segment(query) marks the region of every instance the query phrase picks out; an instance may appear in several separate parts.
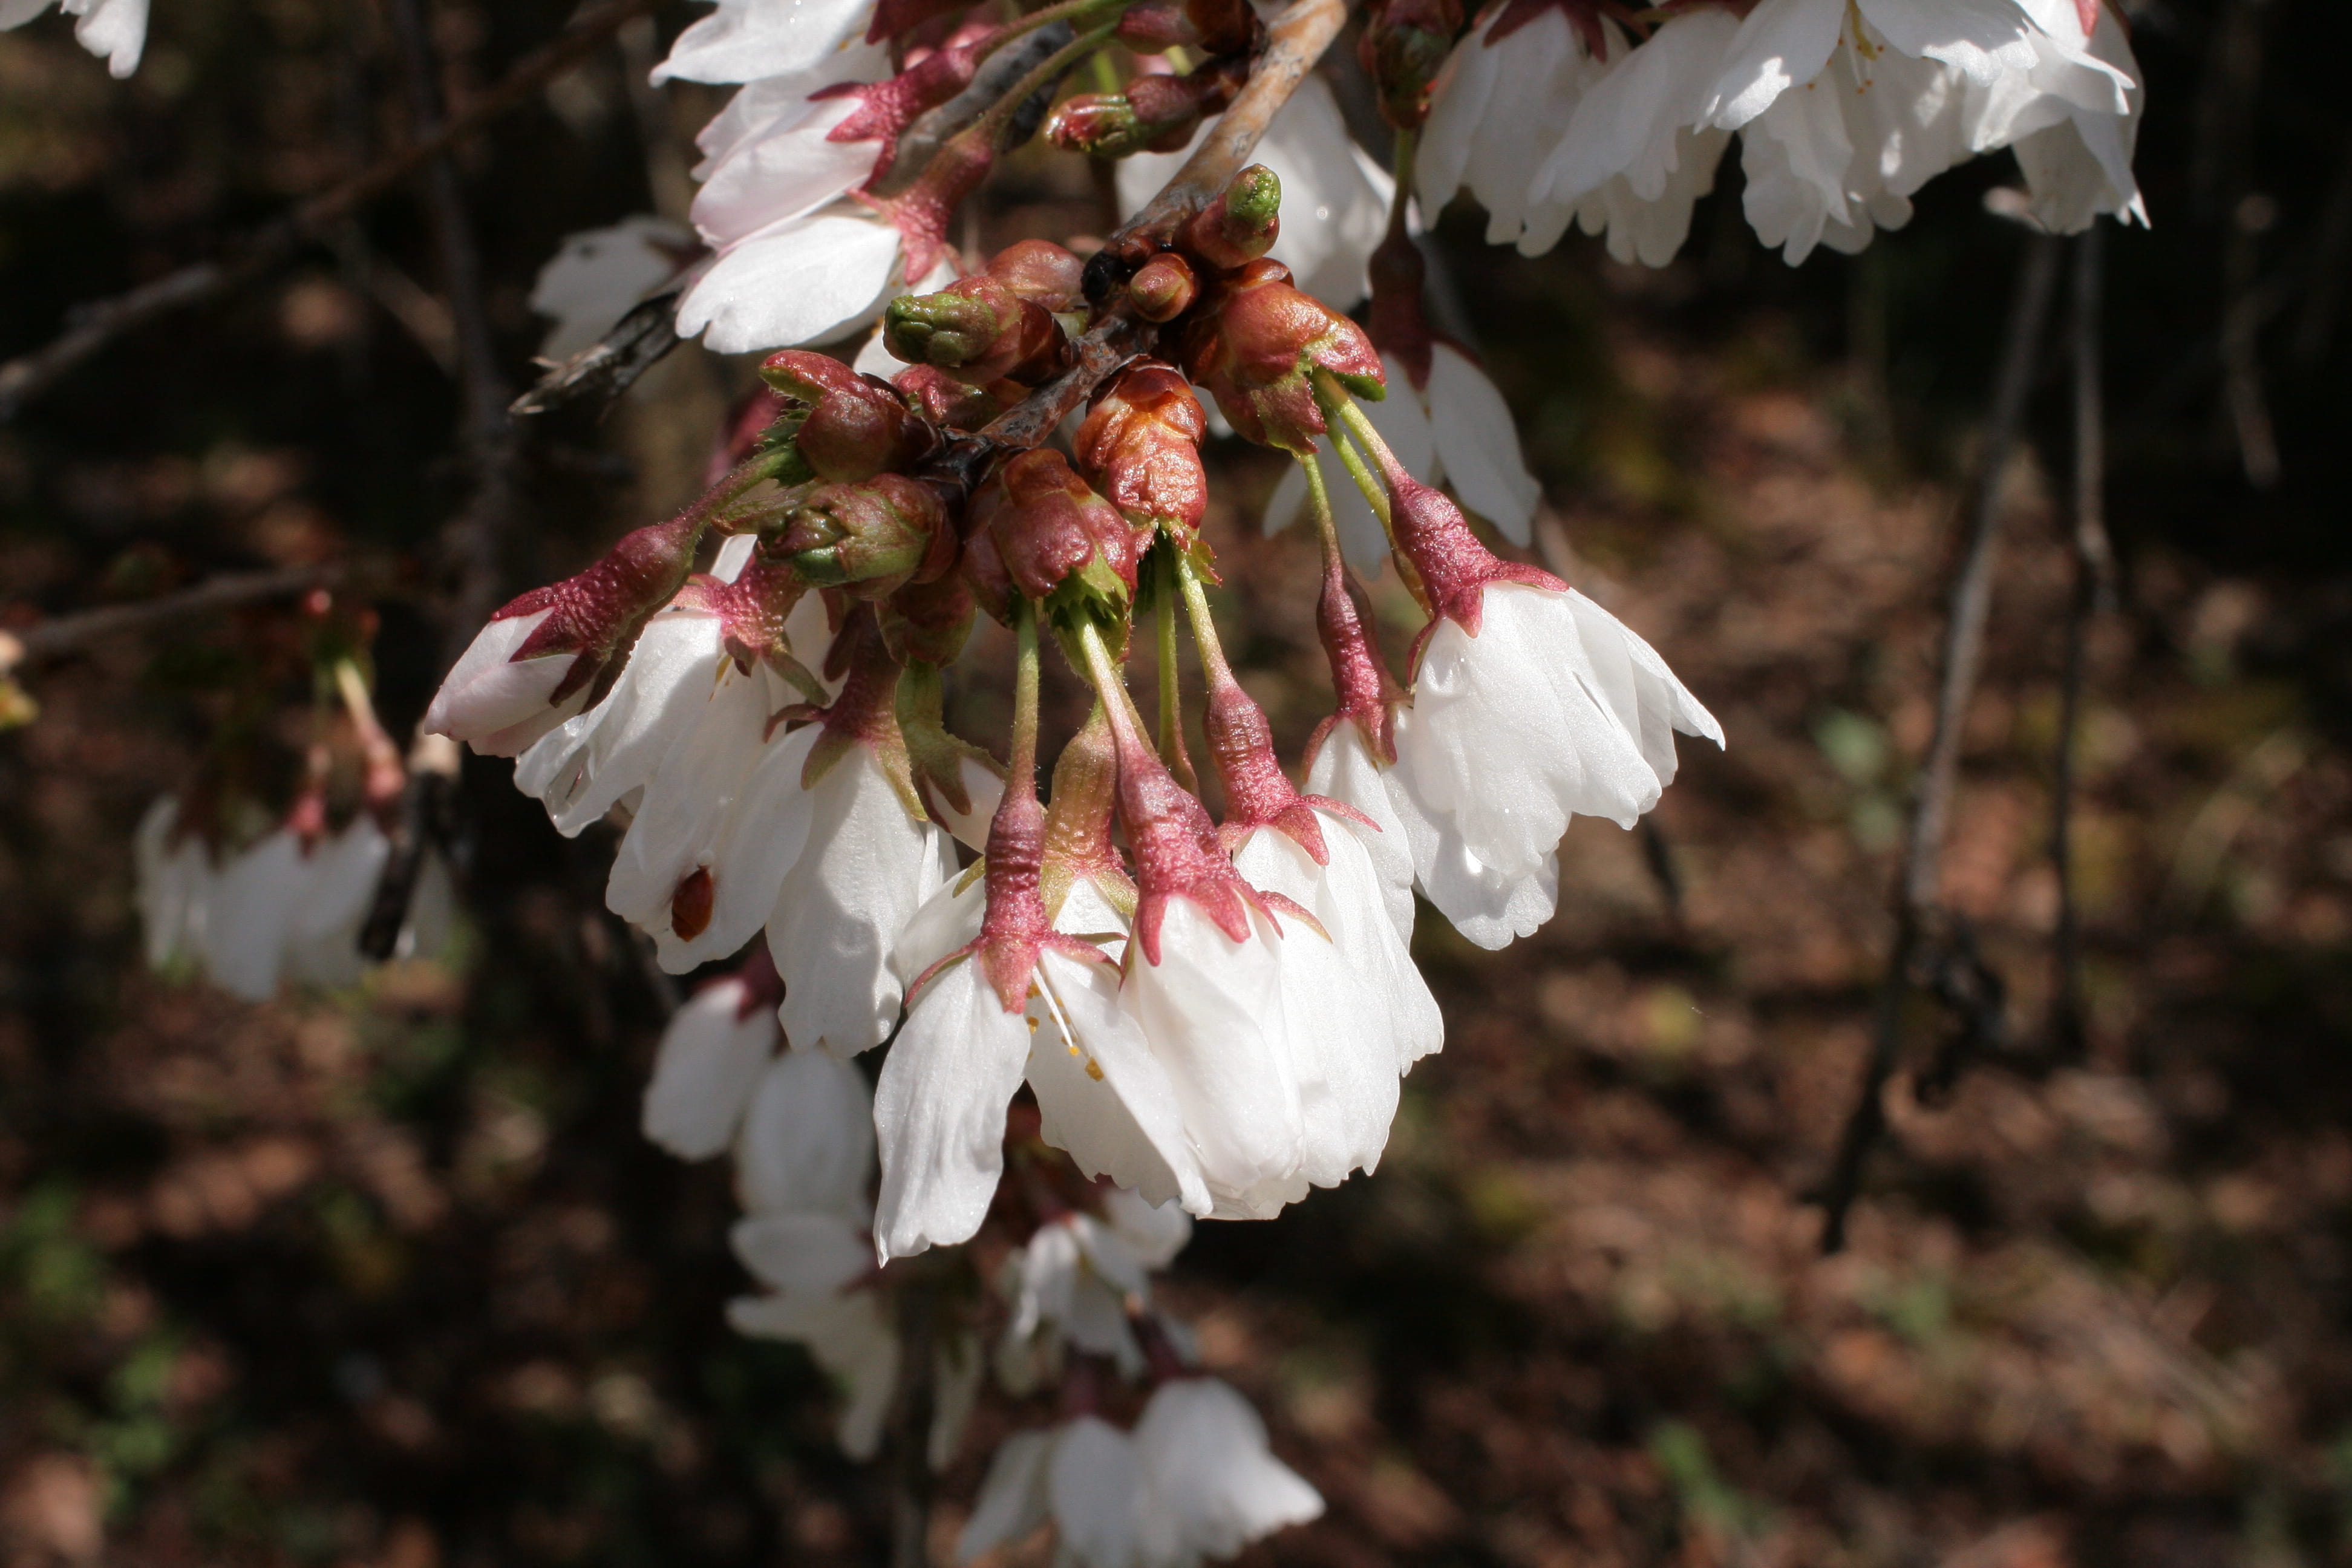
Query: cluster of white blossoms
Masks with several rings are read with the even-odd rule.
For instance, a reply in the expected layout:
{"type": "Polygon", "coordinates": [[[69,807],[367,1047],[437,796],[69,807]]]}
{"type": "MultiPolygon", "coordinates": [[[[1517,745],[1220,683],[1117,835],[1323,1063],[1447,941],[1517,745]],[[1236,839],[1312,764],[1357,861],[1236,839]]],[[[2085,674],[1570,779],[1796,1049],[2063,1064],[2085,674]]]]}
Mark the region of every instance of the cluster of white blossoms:
{"type": "Polygon", "coordinates": [[[1571,223],[1606,240],[1617,258],[1660,267],[1676,253],[1734,132],[1741,143],[1747,217],[1761,240],[1797,264],[1820,243],[1851,253],[1910,218],[1910,198],[1933,176],[1974,155],[2011,147],[2026,178],[2029,216],[2052,232],[2079,232],[2101,214],[2146,220],[2130,164],[2142,94],[2122,19],[2100,0],[1794,0],[1675,6],[1642,37],[1600,0],[1507,0],[1489,7],[1439,76],[1416,169],[1421,197],[1433,212],[1465,187],[1489,212],[1488,238],[1536,255],[1553,247],[1571,223]]]}
{"type": "MultiPolygon", "coordinates": [[[[1563,833],[1580,814],[1632,827],[1675,777],[1676,737],[1724,733],[1646,641],[1564,582],[1496,552],[1473,522],[1523,545],[1540,499],[1501,396],[1466,350],[1430,328],[1417,222],[1465,188],[1491,213],[1490,237],[1539,252],[1576,223],[1627,258],[1665,263],[1736,133],[1756,232],[1794,260],[1903,223],[1922,182],[1974,153],[2014,149],[2035,220],[2056,231],[2142,215],[2129,164],[2140,91],[2119,18],[2086,0],[1698,0],[1639,14],[1596,0],[1507,0],[1469,18],[1455,0],[1373,0],[1358,47],[1395,142],[1387,172],[1352,142],[1329,89],[1294,58],[1267,75],[1288,97],[1250,99],[1294,16],[1234,0],[1061,0],[1018,16],[948,0],[718,0],[656,74],[740,88],[701,134],[698,240],[643,219],[575,239],[534,297],[571,351],[651,292],[677,289],[677,330],[719,351],[767,350],[761,389],[720,436],[722,477],[674,520],[632,531],[586,570],[499,609],[444,680],[423,728],[503,757],[562,833],[620,829],[604,899],[676,973],[735,959],[668,1031],[645,1110],[647,1134],[689,1158],[733,1147],[743,1207],[732,1246],[762,1289],[730,1310],[739,1330],[801,1341],[846,1387],[842,1446],[871,1454],[905,1371],[899,1298],[919,1268],[990,1267],[993,1304],[932,1334],[933,1460],[945,1461],[992,1361],[1010,1394],[1057,1387],[1064,1419],[999,1451],[961,1544],[969,1557],[1054,1521],[1065,1559],[1100,1568],[1176,1568],[1320,1510],[1239,1394],[1199,1375],[1148,1287],[1200,1218],[1263,1218],[1380,1163],[1407,1072],[1443,1044],[1441,1014],[1411,954],[1419,896],[1474,943],[1500,949],[1551,918],[1563,833]],[[1213,430],[1296,459],[1266,522],[1307,519],[1322,550],[1315,620],[1331,674],[1331,713],[1288,770],[1220,643],[1203,447],[1213,430]],[[1039,128],[1058,147],[1116,161],[1124,226],[1106,242],[1023,241],[982,260],[949,244],[961,202],[1039,128]],[[953,734],[947,702],[982,613],[1012,631],[1013,710],[1000,746],[953,734]],[[1357,578],[1392,564],[1422,622],[1401,657],[1379,644],[1357,578]],[[1049,645],[1088,711],[1039,788],[1049,645]],[[1136,646],[1158,648],[1153,714],[1129,689],[1136,646]],[[1122,83],[1061,97],[1063,78],[1090,60],[1122,83]],[[1189,633],[1202,679],[1189,690],[1177,654],[1189,633]]],[[[373,847],[363,821],[328,846],[289,826],[224,870],[176,837],[168,804],[141,837],[152,943],[201,946],[223,981],[253,994],[318,941],[344,941],[373,847]],[[273,872],[269,910],[228,885],[298,858],[317,866],[315,913],[273,872]]]]}
{"type": "MultiPolygon", "coordinates": [[[[1065,1561],[1090,1568],[1183,1568],[1322,1512],[1320,1495],[1270,1453],[1265,1426],[1239,1393],[1194,1369],[1189,1333],[1153,1300],[1150,1279],[1190,1239],[1191,1218],[1112,1185],[1074,1183],[1036,1169],[997,1211],[1005,1236],[992,1290],[970,1316],[947,1315],[934,1327],[927,1461],[937,1470],[953,1460],[987,1372],[1014,1398],[1055,1390],[1063,1415],[1051,1426],[1015,1433],[997,1450],[956,1551],[963,1562],[1054,1525],[1065,1561]],[[982,1313],[996,1317],[993,1352],[983,1350],[982,1313]],[[1146,1390],[1128,1428],[1110,1417],[1137,1405],[1139,1384],[1146,1390]]],[[[762,1289],[730,1303],[729,1320],[742,1333],[801,1343],[843,1391],[836,1440],[856,1459],[876,1455],[902,1379],[897,1281],[874,1265],[867,1236],[876,1172],[870,1089],[856,1069],[826,1052],[784,1047],[774,1008],[782,989],[762,949],[740,970],[708,984],[675,1016],[663,1038],[643,1110],[646,1136],[681,1157],[698,1160],[732,1147],[742,1216],[730,1237],[734,1254],[762,1289]]]]}
{"type": "MultiPolygon", "coordinates": [[[[161,972],[191,965],[224,990],[249,1001],[267,1001],[282,983],[336,989],[356,984],[367,967],[360,940],[377,906],[380,887],[393,861],[408,769],[376,721],[363,679],[349,659],[335,659],[322,671],[321,701],[302,785],[285,816],[273,822],[252,800],[208,782],[188,799],[169,793],[153,800],[133,836],[135,893],[148,964],[161,972]]],[[[430,957],[441,952],[452,926],[455,891],[448,867],[437,850],[427,848],[410,868],[397,930],[383,957],[430,957]]],[[[429,772],[455,773],[457,752],[445,739],[426,738],[414,764],[429,772]]]]}

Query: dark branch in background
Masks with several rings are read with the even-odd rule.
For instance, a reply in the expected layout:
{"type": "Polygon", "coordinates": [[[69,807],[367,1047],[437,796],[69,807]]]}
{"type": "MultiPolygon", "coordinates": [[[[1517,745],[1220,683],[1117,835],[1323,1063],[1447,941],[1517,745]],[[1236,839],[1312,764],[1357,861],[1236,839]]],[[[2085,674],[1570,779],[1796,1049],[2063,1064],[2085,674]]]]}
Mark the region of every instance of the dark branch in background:
{"type": "Polygon", "coordinates": [[[68,330],[41,348],[0,365],[0,422],[6,421],[118,338],[184,308],[222,296],[268,273],[362,205],[400,184],[482,126],[533,97],[549,83],[575,67],[629,21],[656,9],[667,0],[605,0],[556,38],[520,61],[501,80],[436,128],[416,127],[416,140],[254,234],[230,259],[199,262],[111,299],[79,307],[68,330]]]}
{"type": "Polygon", "coordinates": [[[1938,904],[1941,852],[1956,785],[1967,710],[1975,689],[1991,595],[2004,495],[2003,484],[2042,347],[2063,243],[2038,234],[2026,241],[1973,489],[1971,522],[1953,586],[1941,657],[1940,686],[1934,731],[1916,794],[1895,896],[1895,939],[1876,1011],[1873,1041],[1858,1100],[1850,1114],[1822,1200],[1826,1211],[1822,1247],[1831,1253],[1843,1247],[1847,1218],[1868,1154],[1885,1128],[1883,1091],[1901,1047],[1904,1014],[1912,986],[1924,981],[1961,1010],[1963,1028],[1977,1047],[1997,1043],[2000,986],[1974,953],[1973,941],[1938,904]]]}
{"type": "MultiPolygon", "coordinates": [[[[518,505],[518,440],[506,408],[511,395],[498,365],[478,247],[455,160],[446,150],[426,161],[422,171],[426,210],[445,279],[457,353],[461,400],[461,443],[471,483],[467,499],[442,531],[441,550],[454,581],[444,637],[443,668],[450,666],[503,598],[505,545],[518,505]]],[[[445,828],[458,770],[454,748],[435,748],[436,764],[412,766],[403,810],[360,946],[364,956],[377,960],[391,956],[428,851],[445,828]]],[[[439,70],[419,0],[392,0],[389,12],[418,143],[434,142],[445,129],[439,70]]]]}
{"type": "Polygon", "coordinates": [[[509,412],[519,416],[541,414],[578,402],[608,404],[624,395],[635,381],[681,342],[674,323],[677,303],[684,290],[681,287],[670,289],[637,303],[605,333],[603,340],[550,369],[509,405],[509,412]]]}
{"type": "Polygon", "coordinates": [[[938,1342],[939,1288],[930,1269],[919,1268],[897,1293],[900,1357],[898,1398],[892,1425],[890,1463],[891,1518],[891,1568],[929,1568],[929,1523],[934,1484],[929,1460],[929,1435],[936,1411],[935,1363],[938,1342]]]}
{"type": "Polygon", "coordinates": [[[2051,851],[2059,902],[2053,947],[2052,1037],[2055,1052],[2062,1059],[2080,1060],[2087,1039],[2082,998],[2072,829],[2076,744],[2084,682],[2088,631],[2094,616],[2113,608],[2116,591],[2112,550],[2104,518],[2105,439],[2102,374],[2103,231],[2095,225],[2074,242],[2071,355],[2073,363],[2074,480],[2072,543],[2076,574],[2066,628],[2059,728],[2053,771],[2051,851]]]}
{"type": "Polygon", "coordinates": [[[232,574],[214,577],[184,590],[139,603],[102,607],[58,616],[11,634],[25,663],[63,657],[110,639],[149,631],[182,619],[289,596],[340,582],[344,568],[329,564],[232,574]]]}

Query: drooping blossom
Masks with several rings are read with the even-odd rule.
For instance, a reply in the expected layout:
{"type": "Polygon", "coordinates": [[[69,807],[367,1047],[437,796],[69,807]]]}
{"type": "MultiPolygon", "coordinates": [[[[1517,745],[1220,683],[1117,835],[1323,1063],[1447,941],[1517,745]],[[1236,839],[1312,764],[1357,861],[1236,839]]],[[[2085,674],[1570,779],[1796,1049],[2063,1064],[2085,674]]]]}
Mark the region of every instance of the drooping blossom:
{"type": "MultiPolygon", "coordinates": [[[[77,41],[89,53],[106,60],[110,74],[120,80],[134,74],[143,52],[149,16],[149,0],[55,0],[63,14],[77,17],[74,29],[77,41]]],[[[15,29],[47,11],[52,0],[0,0],[0,30],[15,29]]]]}
{"type": "Polygon", "coordinates": [[[1001,1545],[1019,1542],[1049,1521],[1055,1528],[1060,1560],[1092,1568],[1169,1568],[1230,1554],[1274,1531],[1318,1517],[1325,1505],[1314,1489],[1271,1454],[1263,1422],[1238,1394],[1214,1378],[1179,1378],[1154,1392],[1131,1434],[1097,1416],[1084,1414],[1049,1429],[1015,1434],[998,1450],[957,1547],[958,1562],[968,1562],[1001,1545]]]}
{"type": "MultiPolygon", "coordinates": [[[[1528,469],[1507,405],[1475,360],[1449,342],[1432,341],[1426,382],[1416,383],[1408,367],[1394,353],[1383,352],[1381,361],[1390,392],[1386,399],[1366,405],[1366,414],[1409,472],[1423,483],[1453,489],[1467,509],[1495,524],[1506,538],[1523,545],[1528,542],[1541,487],[1528,469]]],[[[1383,571],[1390,546],[1376,514],[1328,443],[1316,455],[1349,563],[1371,578],[1383,571]]],[[[1303,473],[1295,468],[1280,479],[1265,508],[1265,527],[1271,533],[1303,518],[1308,496],[1303,473]]]]}

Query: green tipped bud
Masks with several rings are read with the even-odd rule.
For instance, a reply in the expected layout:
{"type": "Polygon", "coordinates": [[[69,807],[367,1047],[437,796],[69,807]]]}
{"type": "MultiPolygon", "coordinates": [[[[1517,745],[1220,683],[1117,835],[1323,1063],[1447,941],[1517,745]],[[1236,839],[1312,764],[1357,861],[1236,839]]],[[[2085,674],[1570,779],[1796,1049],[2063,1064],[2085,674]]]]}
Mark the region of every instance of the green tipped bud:
{"type": "Polygon", "coordinates": [[[1228,271],[1244,266],[1266,254],[1279,235],[1280,179],[1271,168],[1255,163],[1235,174],[1226,189],[1194,216],[1181,231],[1177,242],[1215,269],[1228,271]]]}
{"type": "Polygon", "coordinates": [[[893,355],[907,363],[955,369],[985,358],[995,346],[999,338],[1018,317],[1018,305],[1001,286],[948,290],[931,294],[900,296],[886,309],[883,326],[886,346],[893,355]]]}
{"type": "Polygon", "coordinates": [[[885,473],[862,482],[827,484],[812,492],[787,518],[781,545],[796,573],[816,586],[847,588],[859,597],[879,597],[911,581],[928,562],[937,542],[946,535],[944,508],[930,487],[902,475],[885,473]]]}

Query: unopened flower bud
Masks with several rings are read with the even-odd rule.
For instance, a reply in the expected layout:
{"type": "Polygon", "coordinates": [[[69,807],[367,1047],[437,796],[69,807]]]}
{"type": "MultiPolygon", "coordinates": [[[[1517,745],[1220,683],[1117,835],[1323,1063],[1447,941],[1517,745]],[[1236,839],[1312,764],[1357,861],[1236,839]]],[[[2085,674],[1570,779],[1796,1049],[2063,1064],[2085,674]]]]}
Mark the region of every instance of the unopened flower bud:
{"type": "Polygon", "coordinates": [[[779,392],[810,405],[795,439],[800,455],[819,478],[836,482],[854,482],[905,467],[929,449],[937,438],[887,384],[860,374],[830,355],[789,349],[773,355],[761,366],[761,378],[779,392]]]}
{"type": "Polygon", "coordinates": [[[1177,151],[1188,142],[1204,114],[1219,111],[1229,103],[1239,79],[1236,70],[1221,63],[1181,77],[1163,73],[1139,74],[1118,93],[1076,95],[1057,107],[1046,123],[1045,133],[1058,147],[1115,160],[1143,151],[1177,151]]]}
{"type": "Polygon", "coordinates": [[[1192,306],[1199,292],[1198,279],[1190,265],[1176,252],[1160,252],[1129,279],[1128,288],[1137,313],[1147,321],[1158,323],[1169,322],[1192,306]]]}
{"type": "Polygon", "coordinates": [[[937,293],[900,296],[886,309],[883,328],[888,352],[908,363],[956,371],[961,378],[978,384],[1004,378],[1034,383],[1067,367],[1071,350],[1062,328],[1046,308],[1019,297],[1004,280],[984,272],[964,278],[937,293]]]}
{"type": "Polygon", "coordinates": [[[1118,613],[1124,610],[1136,586],[1139,555],[1150,536],[1131,526],[1118,509],[1089,488],[1057,450],[1040,447],[1013,458],[973,500],[965,552],[966,576],[992,613],[1002,613],[1014,592],[1034,600],[1075,599],[1118,613]]]}
{"type": "Polygon", "coordinates": [[[1205,416],[1181,374],[1167,364],[1147,363],[1127,369],[1095,404],[1073,442],[1081,467],[1133,524],[1169,531],[1181,548],[1194,537],[1207,501],[1207,484],[1198,448],[1206,430],[1205,416]]]}
{"type": "Polygon", "coordinates": [[[1275,172],[1265,164],[1253,164],[1236,173],[1224,190],[1191,218],[1178,233],[1178,244],[1216,270],[1238,268],[1265,255],[1278,237],[1281,184],[1275,172]]]}
{"type": "Polygon", "coordinates": [[[884,472],[859,483],[827,483],[811,493],[788,517],[781,543],[793,568],[809,583],[823,587],[842,587],[863,598],[877,598],[926,574],[936,552],[944,540],[953,548],[943,505],[931,487],[904,475],[884,472]]]}
{"type": "Polygon", "coordinates": [[[998,416],[1025,391],[1016,384],[998,383],[989,387],[972,385],[935,366],[916,364],[894,376],[893,384],[932,425],[961,431],[979,430],[998,416]],[[995,394],[998,387],[1008,389],[1013,395],[1002,398],[995,394]]]}
{"type": "Polygon", "coordinates": [[[1385,393],[1378,353],[1357,323],[1292,286],[1286,268],[1261,259],[1226,281],[1209,310],[1196,313],[1185,334],[1185,364],[1192,380],[1212,391],[1229,423],[1246,438],[1307,457],[1326,427],[1310,380],[1317,371],[1328,372],[1355,395],[1378,401],[1385,393]]]}
{"type": "Polygon", "coordinates": [[[1389,124],[1400,130],[1416,130],[1427,120],[1432,89],[1451,51],[1463,22],[1460,0],[1382,0],[1370,9],[1359,41],[1359,59],[1374,83],[1381,112],[1389,124]]]}
{"type": "Polygon", "coordinates": [[[1045,239],[1027,239],[1005,247],[992,257],[982,270],[1009,288],[1017,298],[1055,312],[1076,309],[1083,302],[1082,279],[1085,263],[1066,247],[1045,239]]]}

